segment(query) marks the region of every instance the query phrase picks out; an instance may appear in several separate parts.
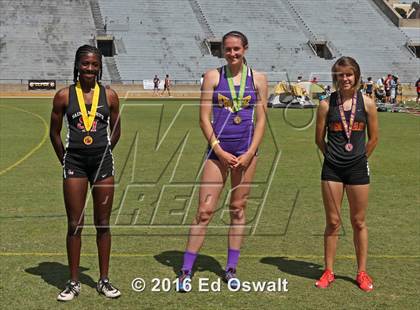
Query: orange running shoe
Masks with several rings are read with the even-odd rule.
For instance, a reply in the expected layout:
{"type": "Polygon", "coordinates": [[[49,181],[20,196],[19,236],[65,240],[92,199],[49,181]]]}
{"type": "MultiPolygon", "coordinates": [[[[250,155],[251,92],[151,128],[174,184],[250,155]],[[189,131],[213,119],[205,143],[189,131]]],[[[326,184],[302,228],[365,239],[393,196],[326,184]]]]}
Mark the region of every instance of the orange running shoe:
{"type": "Polygon", "coordinates": [[[330,270],[326,269],[318,281],[316,281],[315,286],[319,288],[326,288],[335,280],[334,273],[330,270]]]}
{"type": "Polygon", "coordinates": [[[366,292],[369,292],[373,290],[373,282],[372,280],[366,272],[362,271],[357,274],[356,282],[358,283],[360,289],[361,289],[366,292]]]}

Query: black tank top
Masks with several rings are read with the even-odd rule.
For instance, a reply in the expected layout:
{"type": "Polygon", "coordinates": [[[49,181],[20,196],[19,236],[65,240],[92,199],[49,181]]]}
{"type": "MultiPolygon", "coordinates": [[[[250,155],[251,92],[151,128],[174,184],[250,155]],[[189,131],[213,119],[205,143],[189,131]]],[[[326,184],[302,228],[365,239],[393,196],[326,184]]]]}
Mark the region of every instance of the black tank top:
{"type": "MultiPolygon", "coordinates": [[[[66,149],[91,150],[97,150],[101,148],[104,148],[110,144],[109,127],[109,122],[110,114],[106,96],[105,87],[100,86],[99,100],[96,115],[91,130],[87,133],[84,126],[76,94],[75,85],[71,85],[69,88],[69,103],[66,109],[67,130],[66,149]],[[89,145],[83,144],[83,138],[88,135],[93,138],[93,143],[89,145]]],[[[86,104],[86,110],[89,112],[91,108],[91,104],[86,104]]]]}
{"type": "MultiPolygon", "coordinates": [[[[332,93],[330,97],[329,108],[326,123],[327,121],[327,139],[328,139],[325,157],[326,161],[340,167],[347,167],[351,166],[361,159],[366,157],[366,147],[365,149],[366,136],[365,132],[367,121],[367,117],[362,93],[359,90],[357,93],[356,110],[350,142],[353,144],[353,150],[349,152],[345,150],[345,146],[348,141],[342,125],[338,104],[337,96],[337,92],[332,93]]],[[[346,120],[348,125],[350,120],[351,111],[345,111],[346,120]]]]}

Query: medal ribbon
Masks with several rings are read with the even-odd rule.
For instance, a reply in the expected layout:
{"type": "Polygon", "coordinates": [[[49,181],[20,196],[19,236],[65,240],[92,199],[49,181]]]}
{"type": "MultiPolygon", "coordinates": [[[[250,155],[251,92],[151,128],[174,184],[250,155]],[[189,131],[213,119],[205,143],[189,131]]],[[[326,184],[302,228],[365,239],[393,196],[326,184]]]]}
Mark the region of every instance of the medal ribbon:
{"type": "Polygon", "coordinates": [[[82,114],[82,118],[86,131],[89,132],[93,124],[95,118],[99,100],[99,95],[100,89],[98,83],[95,83],[94,92],[93,94],[92,105],[89,115],[86,109],[85,101],[83,95],[83,93],[81,87],[80,82],[77,82],[75,89],[81,114],[82,114]]]}
{"type": "Polygon", "coordinates": [[[242,69],[241,81],[240,85],[239,94],[237,95],[234,84],[232,75],[230,70],[228,66],[226,66],[226,73],[229,87],[232,99],[233,105],[233,112],[237,112],[242,109],[242,103],[245,90],[246,81],[247,73],[247,66],[243,64],[242,69]]]}
{"type": "Polygon", "coordinates": [[[351,133],[352,135],[352,130],[356,112],[357,98],[357,93],[354,94],[352,98],[352,103],[350,119],[348,125],[345,115],[343,105],[341,99],[340,93],[338,91],[338,104],[341,120],[346,136],[348,140],[348,143],[350,143],[351,133]]]}

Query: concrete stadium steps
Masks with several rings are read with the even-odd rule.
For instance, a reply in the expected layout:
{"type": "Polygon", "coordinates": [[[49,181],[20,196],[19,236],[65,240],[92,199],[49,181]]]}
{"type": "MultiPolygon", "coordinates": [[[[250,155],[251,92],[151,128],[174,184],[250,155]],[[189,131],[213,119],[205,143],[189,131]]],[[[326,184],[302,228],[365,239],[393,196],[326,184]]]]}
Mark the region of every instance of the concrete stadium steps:
{"type": "MultiPolygon", "coordinates": [[[[77,48],[83,44],[89,44],[95,34],[95,30],[88,0],[38,1],[16,0],[12,1],[0,0],[0,36],[2,44],[0,57],[2,78],[13,79],[73,79],[74,56],[77,48]]],[[[106,68],[104,68],[104,78],[107,78],[106,68]]]]}
{"type": "Polygon", "coordinates": [[[107,22],[108,33],[114,35],[116,39],[124,43],[125,51],[115,56],[119,71],[123,80],[132,80],[151,79],[156,73],[162,78],[164,74],[169,74],[172,79],[199,79],[202,73],[207,69],[218,65],[219,61],[213,57],[203,56],[200,50],[200,38],[204,38],[201,27],[197,20],[188,0],[173,1],[169,0],[161,0],[150,2],[146,1],[140,2],[125,0],[116,2],[109,0],[99,0],[103,17],[107,22]],[[120,25],[125,25],[125,31],[119,31],[118,28],[124,28],[120,25]]]}
{"type": "Polygon", "coordinates": [[[408,39],[416,42],[420,42],[420,29],[418,28],[411,28],[403,27],[405,28],[400,28],[406,35],[408,38],[408,39]]]}
{"type": "Polygon", "coordinates": [[[291,79],[296,79],[297,75],[309,76],[309,72],[316,71],[323,71],[326,67],[330,66],[330,62],[319,58],[314,55],[307,43],[309,39],[288,11],[282,1],[263,0],[261,1],[243,0],[219,1],[212,1],[198,0],[204,13],[216,35],[221,38],[227,32],[233,30],[239,30],[247,36],[249,41],[249,50],[247,56],[248,63],[257,70],[265,71],[271,80],[281,80],[285,79],[284,71],[287,71],[291,79]],[[235,18],[232,18],[232,9],[235,13],[235,18]]]}
{"type": "MultiPolygon", "coordinates": [[[[320,0],[316,1],[296,0],[158,0],[154,1],[138,0],[94,0],[100,9],[98,25],[107,24],[107,33],[115,36],[117,53],[112,64],[113,72],[118,71],[122,80],[129,82],[152,78],[157,73],[161,79],[168,73],[173,80],[198,80],[204,71],[222,65],[225,61],[209,55],[202,43],[211,33],[220,39],[227,31],[240,30],[248,36],[250,45],[247,57],[249,64],[257,70],[266,72],[271,81],[286,80],[286,71],[290,79],[294,81],[299,74],[306,79],[314,75],[322,79],[330,80],[329,72],[334,59],[327,60],[317,57],[307,43],[314,38],[331,41],[338,53],[355,57],[361,65],[364,76],[371,75],[376,78],[390,72],[398,74],[403,82],[410,82],[420,76],[420,63],[405,46],[407,41],[419,34],[411,30],[399,29],[392,24],[371,0],[320,0]]],[[[72,79],[74,55],[77,47],[86,43],[91,43],[97,33],[90,5],[91,0],[0,0],[0,65],[3,79],[28,79],[35,78],[72,79]]],[[[103,78],[109,81],[110,75],[105,64],[103,78]]]]}
{"type": "Polygon", "coordinates": [[[400,29],[396,27],[377,9],[375,4],[369,0],[340,1],[334,0],[320,0],[310,3],[304,0],[287,0],[299,13],[306,24],[316,36],[331,41],[345,55],[356,57],[364,72],[377,72],[376,77],[387,72],[398,74],[409,81],[419,74],[420,62],[405,47],[408,38],[400,29]]]}

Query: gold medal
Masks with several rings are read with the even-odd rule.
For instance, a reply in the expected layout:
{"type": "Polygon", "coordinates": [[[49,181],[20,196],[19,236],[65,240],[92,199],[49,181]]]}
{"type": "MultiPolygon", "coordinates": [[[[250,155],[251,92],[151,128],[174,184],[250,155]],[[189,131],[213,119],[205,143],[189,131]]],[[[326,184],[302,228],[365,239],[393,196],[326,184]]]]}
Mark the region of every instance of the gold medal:
{"type": "Polygon", "coordinates": [[[83,143],[86,145],[91,145],[93,142],[93,138],[90,136],[88,135],[83,138],[83,143]]]}
{"type": "Polygon", "coordinates": [[[241,117],[238,115],[234,117],[234,123],[237,125],[239,125],[242,121],[241,117]]]}
{"type": "Polygon", "coordinates": [[[94,122],[99,101],[99,97],[100,91],[99,84],[95,83],[91,109],[89,113],[87,111],[83,94],[81,87],[80,82],[77,82],[75,88],[79,106],[82,117],[84,128],[88,135],[83,138],[83,143],[86,145],[91,145],[93,142],[93,138],[89,134],[94,122]]]}

